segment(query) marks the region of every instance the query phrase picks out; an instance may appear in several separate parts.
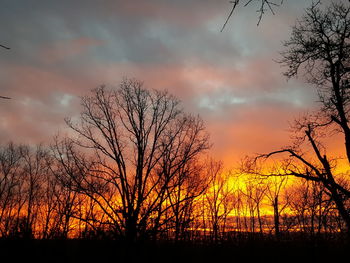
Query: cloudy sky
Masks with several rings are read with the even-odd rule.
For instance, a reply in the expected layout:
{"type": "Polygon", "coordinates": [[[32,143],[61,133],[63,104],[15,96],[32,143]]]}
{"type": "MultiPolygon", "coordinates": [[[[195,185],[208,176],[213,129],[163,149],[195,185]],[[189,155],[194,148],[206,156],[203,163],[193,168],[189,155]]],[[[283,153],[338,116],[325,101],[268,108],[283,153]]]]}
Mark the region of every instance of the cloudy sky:
{"type": "Polygon", "coordinates": [[[292,26],[312,0],[285,0],[283,6],[275,10],[276,15],[266,14],[258,27],[257,6],[253,3],[250,7],[237,9],[223,32],[220,30],[230,10],[229,0],[126,0],[122,1],[110,0],[41,1],[35,0],[1,0],[0,44],[10,46],[10,50],[0,49],[0,94],[14,99],[0,101],[0,143],[11,141],[26,143],[49,142],[58,130],[65,129],[64,117],[78,115],[80,108],[79,97],[102,84],[115,88],[124,76],[143,80],[147,88],[166,89],[180,98],[186,111],[199,115],[204,119],[213,144],[212,153],[216,158],[224,160],[227,164],[238,160],[246,154],[268,151],[289,143],[288,123],[300,114],[313,107],[316,99],[315,93],[302,79],[286,81],[282,74],[282,68],[273,60],[278,60],[283,41],[288,39],[292,26]]]}

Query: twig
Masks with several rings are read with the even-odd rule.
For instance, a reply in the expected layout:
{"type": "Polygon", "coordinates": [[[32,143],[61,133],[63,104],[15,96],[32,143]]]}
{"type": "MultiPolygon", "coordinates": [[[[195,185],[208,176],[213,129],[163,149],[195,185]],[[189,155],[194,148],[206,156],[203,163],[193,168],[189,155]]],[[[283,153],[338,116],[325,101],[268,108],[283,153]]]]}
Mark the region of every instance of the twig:
{"type": "Polygon", "coordinates": [[[221,30],[220,31],[220,32],[224,32],[223,31],[226,25],[231,17],[233,13],[233,12],[238,4],[239,2],[239,0],[234,0],[236,1],[230,1],[230,3],[233,3],[233,6],[223,26],[221,30]]]}
{"type": "Polygon", "coordinates": [[[1,47],[8,50],[11,48],[0,44],[0,48],[1,47]]]}

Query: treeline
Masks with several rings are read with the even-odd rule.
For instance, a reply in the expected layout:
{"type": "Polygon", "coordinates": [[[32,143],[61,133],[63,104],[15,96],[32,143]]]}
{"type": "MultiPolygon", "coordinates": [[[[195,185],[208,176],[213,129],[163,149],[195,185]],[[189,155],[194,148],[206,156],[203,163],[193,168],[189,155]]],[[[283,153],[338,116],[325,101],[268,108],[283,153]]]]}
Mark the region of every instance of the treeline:
{"type": "MultiPolygon", "coordinates": [[[[316,180],[290,179],[286,174],[261,174],[255,162],[246,161],[238,173],[224,171],[222,164],[207,157],[210,146],[209,138],[201,118],[184,113],[178,100],[167,92],[145,89],[142,82],[125,78],[118,89],[112,90],[101,87],[92,91],[90,95],[82,98],[82,111],[79,118],[65,120],[70,129],[65,136],[57,136],[49,146],[40,145],[35,147],[10,143],[0,147],[0,229],[2,238],[22,238],[55,239],[77,238],[98,239],[102,238],[121,239],[133,242],[137,240],[209,240],[218,241],[249,233],[279,237],[282,233],[332,234],[342,232],[349,233],[348,225],[334,195],[328,185],[316,180]]],[[[341,207],[349,207],[348,199],[341,197],[341,207]]],[[[346,178],[341,183],[343,189],[347,189],[346,178]]]]}
{"type": "MultiPolygon", "coordinates": [[[[249,234],[273,235],[277,237],[282,234],[291,233],[301,233],[309,235],[330,235],[347,230],[333,202],[323,187],[315,182],[307,181],[297,181],[289,182],[287,178],[257,178],[224,172],[220,163],[212,160],[197,163],[191,174],[182,174],[164,189],[164,183],[160,187],[153,185],[154,190],[143,203],[139,216],[136,220],[136,233],[133,239],[174,240],[204,240],[221,241],[249,234]],[[158,198],[160,203],[154,204],[158,198]]],[[[78,165],[70,167],[83,177],[88,177],[87,173],[93,173],[98,180],[87,182],[83,189],[81,177],[80,186],[67,173],[69,172],[55,150],[41,146],[33,147],[10,144],[1,147],[0,152],[1,175],[0,179],[0,229],[2,238],[64,239],[68,238],[99,239],[105,238],[116,239],[130,238],[125,221],[127,217],[121,205],[121,197],[114,191],[104,185],[109,180],[102,168],[94,167],[82,174],[78,165]]],[[[72,164],[78,160],[71,160],[72,164]]]]}
{"type": "Polygon", "coordinates": [[[83,238],[96,239],[102,238],[121,239],[133,242],[137,240],[226,240],[248,234],[272,235],[278,238],[284,234],[293,233],[330,236],[343,234],[350,238],[350,188],[349,184],[350,138],[349,114],[350,110],[349,60],[350,56],[350,8],[347,4],[334,2],[323,10],[318,2],[312,5],[293,28],[291,38],[284,43],[285,49],[280,62],[286,67],[285,75],[289,78],[302,74],[317,91],[320,107],[296,120],[292,126],[292,141],[290,145],[268,153],[245,159],[238,172],[228,172],[223,170],[222,164],[206,157],[211,146],[208,134],[200,117],[185,113],[178,99],[165,91],[145,89],[142,82],[131,79],[124,79],[118,88],[113,91],[101,86],[81,99],[82,112],[79,117],[65,120],[70,130],[64,136],[57,136],[49,146],[42,145],[35,147],[10,143],[0,147],[0,238],[26,238],[49,239],[83,238]],[[343,158],[333,156],[335,139],[344,141],[343,158]]]}

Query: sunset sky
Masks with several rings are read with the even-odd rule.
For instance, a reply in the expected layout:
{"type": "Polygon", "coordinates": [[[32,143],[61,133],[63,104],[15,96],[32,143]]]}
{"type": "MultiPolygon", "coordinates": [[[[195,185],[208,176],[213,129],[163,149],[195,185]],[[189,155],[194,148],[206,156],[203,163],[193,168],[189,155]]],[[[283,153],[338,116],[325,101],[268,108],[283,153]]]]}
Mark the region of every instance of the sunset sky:
{"type": "Polygon", "coordinates": [[[144,81],[146,88],[166,89],[181,99],[187,112],[200,115],[204,120],[213,144],[212,155],[230,165],[245,155],[272,150],[288,143],[289,135],[287,129],[294,118],[315,106],[316,92],[301,79],[287,81],[282,75],[282,68],[274,61],[279,59],[279,51],[283,51],[282,42],[289,38],[292,26],[312,0],[285,0],[283,6],[275,10],[276,14],[267,13],[257,28],[258,17],[255,4],[237,9],[221,34],[220,30],[231,8],[229,0],[156,0],[100,1],[80,0],[70,1],[2,0],[1,5],[0,44],[11,46],[11,50],[0,49],[0,95],[13,98],[0,101],[0,143],[11,141],[33,144],[41,142],[48,143],[57,132],[65,129],[64,117],[76,116],[80,111],[79,96],[85,95],[92,89],[102,84],[116,88],[124,76],[144,81]]]}

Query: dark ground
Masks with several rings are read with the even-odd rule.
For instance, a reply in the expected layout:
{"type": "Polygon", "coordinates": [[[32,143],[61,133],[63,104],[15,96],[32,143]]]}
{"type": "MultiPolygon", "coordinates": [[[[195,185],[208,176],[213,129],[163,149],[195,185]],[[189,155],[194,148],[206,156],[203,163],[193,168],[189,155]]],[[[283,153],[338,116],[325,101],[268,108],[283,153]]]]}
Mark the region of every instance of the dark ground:
{"type": "Polygon", "coordinates": [[[218,244],[198,242],[183,242],[179,243],[169,242],[145,242],[131,246],[124,245],[126,243],[109,240],[0,240],[0,262],[153,262],[226,262],[252,262],[256,261],[263,262],[314,262],[318,261],[323,262],[327,261],[334,262],[339,259],[342,262],[350,262],[350,246],[348,242],[337,240],[326,240],[315,238],[311,239],[307,238],[300,238],[296,240],[287,240],[279,241],[263,238],[265,239],[245,239],[238,242],[233,240],[218,244]]]}

